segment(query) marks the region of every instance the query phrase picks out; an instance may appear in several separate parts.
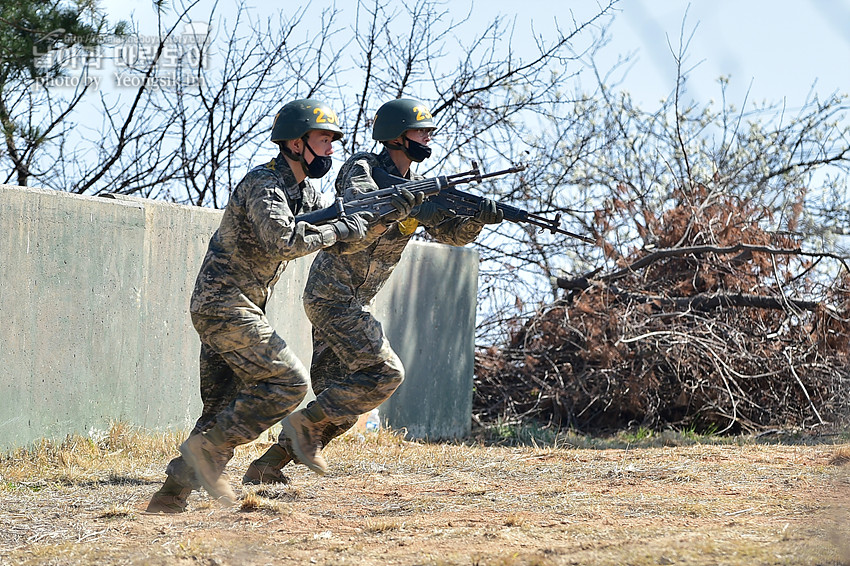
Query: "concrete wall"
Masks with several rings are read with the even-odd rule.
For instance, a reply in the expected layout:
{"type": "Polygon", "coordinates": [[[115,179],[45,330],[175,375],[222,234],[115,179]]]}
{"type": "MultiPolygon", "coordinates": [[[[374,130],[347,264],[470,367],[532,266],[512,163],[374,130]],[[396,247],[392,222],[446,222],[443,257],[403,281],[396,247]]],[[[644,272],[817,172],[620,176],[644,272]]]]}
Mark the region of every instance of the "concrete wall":
{"type": "MultiPolygon", "coordinates": [[[[199,343],[188,316],[188,304],[194,280],[209,239],[218,224],[221,211],[126,197],[111,199],[0,185],[0,452],[43,438],[62,439],[68,434],[107,429],[111,421],[124,421],[150,430],[189,429],[200,412],[197,371],[199,343]]],[[[384,420],[394,428],[406,428],[412,437],[437,439],[461,437],[469,432],[472,389],[474,324],[478,257],[475,250],[412,242],[373,308],[407,370],[407,380],[381,410],[384,420]]],[[[310,327],[299,301],[312,256],[291,262],[276,289],[267,311],[274,326],[307,365],[311,356],[310,327]]]]}

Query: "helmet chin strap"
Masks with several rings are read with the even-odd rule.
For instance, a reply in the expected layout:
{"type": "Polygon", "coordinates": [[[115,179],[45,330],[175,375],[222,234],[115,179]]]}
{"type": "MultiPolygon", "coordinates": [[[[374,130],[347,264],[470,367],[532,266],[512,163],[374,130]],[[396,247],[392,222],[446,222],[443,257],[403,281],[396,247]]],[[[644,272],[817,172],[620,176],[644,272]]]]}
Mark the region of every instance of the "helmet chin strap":
{"type": "MultiPolygon", "coordinates": [[[[289,148],[285,142],[280,145],[281,151],[285,156],[299,163],[300,163],[305,175],[308,175],[308,165],[304,156],[304,150],[300,154],[293,151],[289,148]]],[[[308,142],[306,136],[305,136],[300,139],[303,141],[305,148],[309,149],[314,157],[318,157],[308,142]]]]}
{"type": "MultiPolygon", "coordinates": [[[[302,151],[301,157],[301,161],[302,167],[307,175],[310,176],[309,165],[306,161],[306,159],[304,156],[305,151],[302,151]]],[[[314,160],[319,157],[310,145],[307,139],[306,134],[303,138],[304,144],[306,149],[309,149],[310,153],[312,153],[314,160]]]]}
{"type": "MultiPolygon", "coordinates": [[[[413,162],[418,162],[411,154],[409,150],[408,143],[404,143],[400,144],[394,143],[384,142],[385,146],[391,149],[402,151],[407,158],[413,162]]],[[[408,142],[413,141],[405,136],[401,137],[408,142]]]]}
{"type": "Polygon", "coordinates": [[[407,176],[413,161],[404,145],[396,143],[392,143],[388,141],[384,141],[383,144],[387,149],[395,150],[401,152],[407,163],[400,163],[396,160],[401,156],[392,156],[394,162],[397,168],[403,177],[407,176]]]}
{"type": "Polygon", "coordinates": [[[407,150],[405,146],[401,144],[393,143],[388,142],[390,141],[386,141],[382,143],[388,148],[403,151],[406,155],[407,151],[407,150]]]}

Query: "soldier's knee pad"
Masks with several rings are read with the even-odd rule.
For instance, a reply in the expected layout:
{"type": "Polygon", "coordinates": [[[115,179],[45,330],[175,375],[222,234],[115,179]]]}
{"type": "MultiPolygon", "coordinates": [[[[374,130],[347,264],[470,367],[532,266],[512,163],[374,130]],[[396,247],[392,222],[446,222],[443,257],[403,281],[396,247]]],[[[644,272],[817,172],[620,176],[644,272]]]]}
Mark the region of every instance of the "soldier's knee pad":
{"type": "Polygon", "coordinates": [[[288,373],[270,377],[265,379],[259,384],[267,390],[275,393],[279,392],[286,397],[295,397],[302,398],[307,394],[309,387],[309,382],[306,373],[303,377],[299,374],[294,374],[288,373]]]}
{"type": "Polygon", "coordinates": [[[390,358],[383,363],[369,368],[382,375],[382,381],[387,384],[396,388],[402,383],[405,377],[405,371],[401,361],[394,353],[390,358]]]}
{"type": "Polygon", "coordinates": [[[392,368],[392,370],[398,374],[400,380],[404,380],[405,372],[403,365],[401,361],[397,355],[393,354],[393,356],[385,363],[388,367],[392,368]]]}

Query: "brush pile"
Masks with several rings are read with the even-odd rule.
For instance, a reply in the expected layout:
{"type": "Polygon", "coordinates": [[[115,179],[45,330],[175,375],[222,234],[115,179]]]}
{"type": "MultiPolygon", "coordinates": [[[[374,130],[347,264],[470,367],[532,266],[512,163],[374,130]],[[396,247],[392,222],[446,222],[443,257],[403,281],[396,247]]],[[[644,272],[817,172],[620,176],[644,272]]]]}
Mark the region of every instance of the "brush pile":
{"type": "Polygon", "coordinates": [[[657,429],[670,427],[705,432],[763,432],[771,429],[796,430],[847,424],[850,401],[850,277],[842,257],[804,252],[792,237],[762,230],[745,203],[698,188],[701,206],[682,204],[640,227],[645,246],[621,257],[608,245],[605,252],[617,262],[617,271],[557,281],[565,296],[519,325],[506,347],[477,352],[474,412],[479,421],[513,423],[530,421],[589,432],[643,427],[657,429]],[[834,261],[840,274],[826,281],[813,266],[822,261],[834,261]]]}

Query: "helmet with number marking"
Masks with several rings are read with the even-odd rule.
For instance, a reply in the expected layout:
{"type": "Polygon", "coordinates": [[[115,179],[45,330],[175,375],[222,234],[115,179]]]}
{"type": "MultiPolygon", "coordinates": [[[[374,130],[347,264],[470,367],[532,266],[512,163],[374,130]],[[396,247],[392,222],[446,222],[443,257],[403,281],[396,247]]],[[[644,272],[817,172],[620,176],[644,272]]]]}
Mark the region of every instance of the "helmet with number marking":
{"type": "Polygon", "coordinates": [[[270,141],[277,142],[302,138],[311,130],[325,130],[331,132],[335,141],[342,137],[343,133],[338,124],[337,114],[324,102],[314,99],[298,99],[285,104],[275,116],[270,141]]]}
{"type": "Polygon", "coordinates": [[[380,107],[375,116],[373,126],[373,139],[379,141],[389,141],[399,137],[408,129],[436,129],[430,110],[425,104],[415,99],[403,98],[387,102],[380,107]]]}

